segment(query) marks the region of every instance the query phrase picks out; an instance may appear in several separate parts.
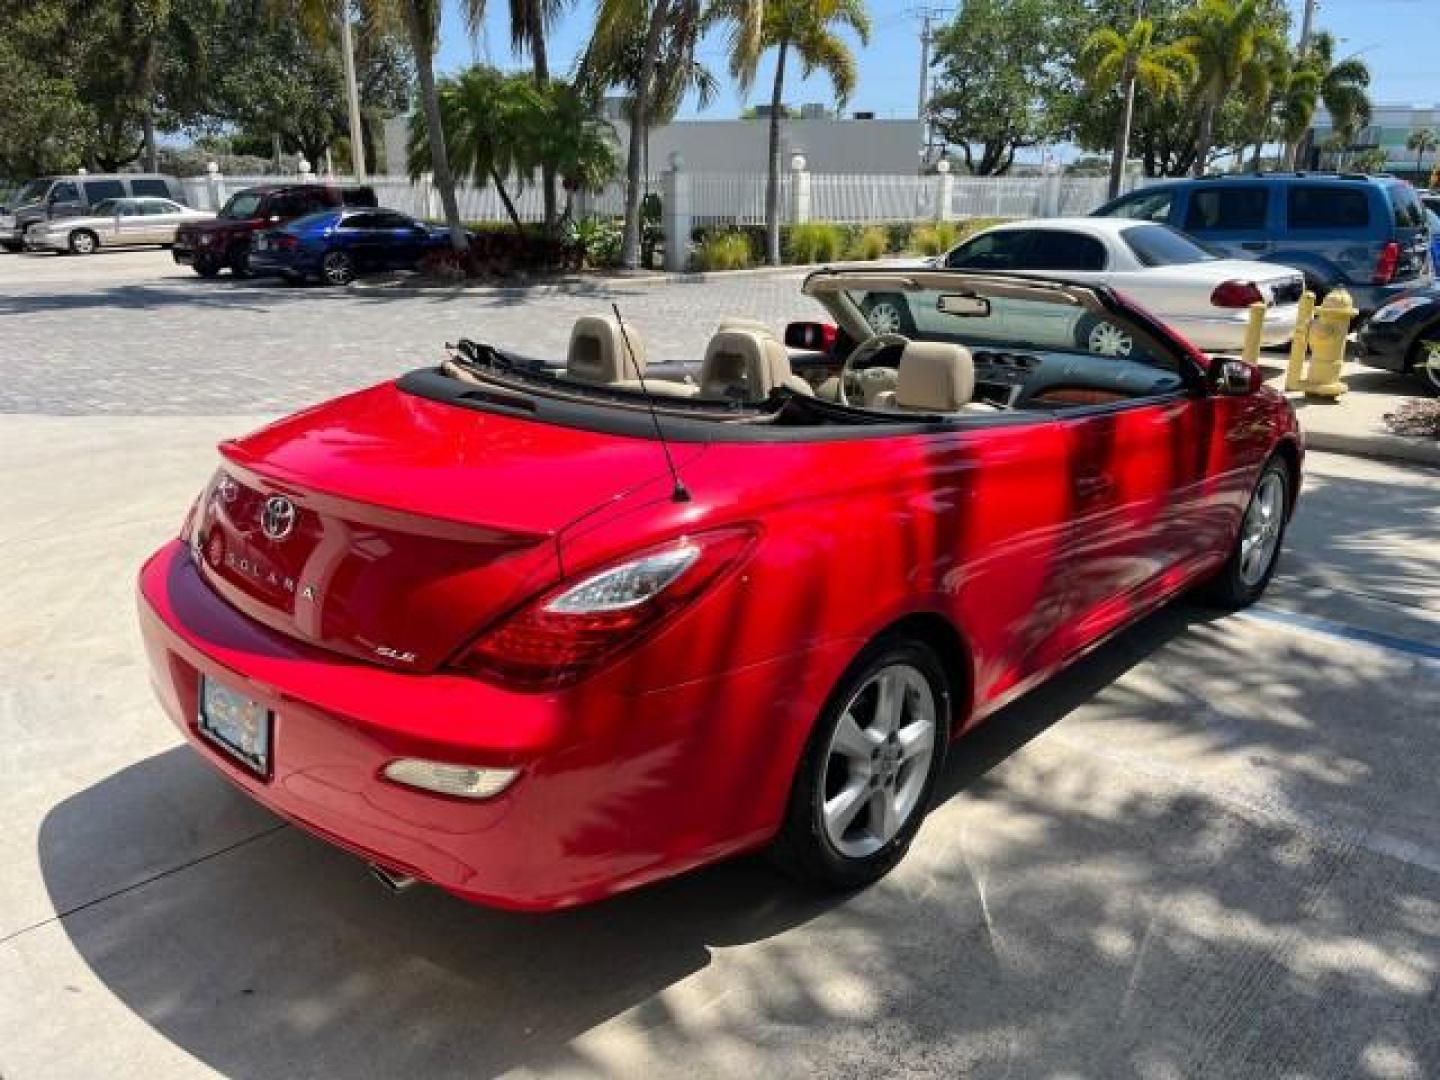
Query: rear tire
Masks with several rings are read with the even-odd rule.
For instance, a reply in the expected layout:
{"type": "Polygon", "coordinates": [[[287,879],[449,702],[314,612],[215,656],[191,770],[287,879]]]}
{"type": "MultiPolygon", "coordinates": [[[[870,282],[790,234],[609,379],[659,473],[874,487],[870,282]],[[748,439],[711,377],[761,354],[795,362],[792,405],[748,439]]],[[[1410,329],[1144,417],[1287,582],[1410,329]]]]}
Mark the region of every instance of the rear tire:
{"type": "Polygon", "coordinates": [[[4,241],[0,246],[6,251],[12,253],[18,253],[22,251],[23,247],[23,243],[12,241],[4,241]]]}
{"type": "Polygon", "coordinates": [[[770,854],[783,871],[809,885],[831,890],[852,890],[880,879],[902,859],[927,813],[943,766],[950,731],[951,693],[945,671],[932,647],[913,638],[885,635],[870,644],[847,669],[816,722],[795,776],[786,815],[770,854]]]}
{"type": "Polygon", "coordinates": [[[322,264],[322,276],[327,284],[335,286],[344,286],[350,284],[355,278],[355,270],[353,262],[347,254],[341,251],[331,251],[325,255],[322,264]]]}
{"type": "Polygon", "coordinates": [[[1287,525],[1294,481],[1291,470],[1283,458],[1272,456],[1261,471],[1228,559],[1219,572],[1206,586],[1204,599],[1214,606],[1229,610],[1239,610],[1255,602],[1265,591],[1277,567],[1287,525]]]}
{"type": "Polygon", "coordinates": [[[208,255],[196,255],[192,267],[195,273],[205,279],[215,279],[219,274],[221,268],[214,258],[208,255]]]}

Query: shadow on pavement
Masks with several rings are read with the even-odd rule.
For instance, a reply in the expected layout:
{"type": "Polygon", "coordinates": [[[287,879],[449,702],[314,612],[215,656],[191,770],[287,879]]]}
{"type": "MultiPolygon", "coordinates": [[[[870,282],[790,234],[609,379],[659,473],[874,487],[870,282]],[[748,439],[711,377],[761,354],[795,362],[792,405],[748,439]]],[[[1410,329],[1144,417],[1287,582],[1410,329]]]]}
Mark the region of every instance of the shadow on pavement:
{"type": "MultiPolygon", "coordinates": [[[[1235,671],[1234,646],[1206,614],[1181,606],[1147,619],[957,744],[936,812],[901,870],[878,886],[846,898],[802,893],[756,858],[736,860],[582,910],[525,917],[469,906],[431,889],[390,898],[346,855],[268,818],[228,852],[63,918],[69,940],[107,988],[165,1038],[227,1076],[488,1076],[513,1068],[617,1072],[616,1059],[668,1075],[1060,1075],[1366,1075],[1372,1061],[1412,1064],[1425,1076],[1440,1066],[1434,970],[1440,959],[1440,889],[1411,867],[1364,863],[1353,845],[1242,815],[1194,790],[1113,784],[1114,775],[1019,749],[1098,696],[1112,702],[1154,739],[1212,740],[1216,754],[1249,738],[1258,752],[1323,738],[1300,722],[1219,726],[1189,707],[1175,685],[1153,688],[1131,670],[1157,653],[1202,653],[1259,697],[1274,689],[1266,671],[1235,671]],[[624,1013],[617,1059],[613,1040],[602,1061],[583,1035],[624,1013]],[[680,985],[719,964],[713,980],[680,985]]],[[[136,764],[55,807],[41,827],[41,864],[56,905],[86,865],[136,837],[175,829],[175,815],[224,818],[242,799],[184,747],[136,764]],[[185,791],[189,809],[164,794],[185,791]]],[[[1364,740],[1348,734],[1310,781],[1318,790],[1353,783],[1364,740]]],[[[1344,687],[1344,700],[1365,701],[1364,682],[1344,687]]],[[[1085,740],[1086,722],[1077,717],[1063,737],[1085,740]]]]}

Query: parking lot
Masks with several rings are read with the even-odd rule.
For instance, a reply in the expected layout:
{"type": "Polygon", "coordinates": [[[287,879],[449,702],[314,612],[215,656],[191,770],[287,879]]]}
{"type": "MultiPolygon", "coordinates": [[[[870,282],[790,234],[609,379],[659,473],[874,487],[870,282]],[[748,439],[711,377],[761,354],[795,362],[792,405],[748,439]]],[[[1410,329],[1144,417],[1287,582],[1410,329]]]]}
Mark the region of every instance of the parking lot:
{"type": "Polygon", "coordinates": [[[1440,473],[1407,466],[1315,453],[1278,577],[1258,607],[1228,618],[1185,604],[1152,616],[954,746],[940,801],[898,872],[856,896],[818,898],[795,889],[758,858],[738,861],[562,916],[520,917],[469,906],[430,889],[386,896],[355,860],[255,808],[185,747],[150,697],[134,620],[133,575],[143,556],[170,535],[215,462],[213,443],[293,408],[433,361],[460,334],[538,354],[562,352],[574,317],[618,305],[658,359],[696,357],[723,314],[781,322],[819,312],[798,293],[799,272],[686,281],[634,280],[457,293],[378,288],[337,290],[201,279],[154,251],[78,258],[0,255],[0,822],[0,1077],[595,1076],[1436,1077],[1440,1063],[1440,473]]]}

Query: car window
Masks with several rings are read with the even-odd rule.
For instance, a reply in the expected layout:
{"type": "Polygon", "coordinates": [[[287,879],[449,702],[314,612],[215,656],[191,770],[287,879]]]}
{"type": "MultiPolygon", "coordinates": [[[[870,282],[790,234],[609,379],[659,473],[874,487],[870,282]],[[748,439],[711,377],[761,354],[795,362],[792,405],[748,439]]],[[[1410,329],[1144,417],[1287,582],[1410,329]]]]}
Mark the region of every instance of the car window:
{"type": "Polygon", "coordinates": [[[1033,232],[1030,246],[1020,263],[1023,268],[1079,272],[1104,270],[1107,264],[1108,254],[1102,241],[1083,234],[1064,230],[1042,229],[1033,232]]]}
{"type": "Polygon", "coordinates": [[[153,177],[144,177],[130,180],[132,193],[138,196],[155,196],[169,199],[171,193],[165,180],[153,177]]]}
{"type": "Polygon", "coordinates": [[[92,204],[106,199],[117,198],[123,198],[127,193],[123,182],[115,179],[106,179],[104,180],[87,180],[83,182],[87,200],[92,204]]]}
{"type": "Polygon", "coordinates": [[[376,221],[375,227],[389,229],[408,229],[414,224],[413,220],[407,216],[396,211],[380,210],[371,215],[376,221]]]}
{"type": "Polygon", "coordinates": [[[119,200],[109,199],[93,205],[90,212],[95,216],[110,216],[120,213],[119,200]]]}
{"type": "Polygon", "coordinates": [[[287,224],[286,229],[291,232],[300,233],[318,224],[328,223],[333,217],[333,211],[328,210],[312,212],[295,219],[287,224]]]}
{"type": "Polygon", "coordinates": [[[990,269],[1014,269],[1021,265],[1019,261],[1029,243],[1031,231],[1022,229],[1005,229],[980,235],[952,250],[946,260],[946,266],[953,268],[990,269]]]}
{"type": "Polygon", "coordinates": [[[1394,224],[1401,228],[1421,228],[1424,224],[1423,207],[1417,194],[1408,184],[1394,184],[1387,186],[1386,191],[1393,210],[1394,224]]]}
{"type": "Polygon", "coordinates": [[[1289,186],[1287,194],[1287,226],[1292,229],[1351,229],[1364,228],[1369,225],[1369,200],[1366,191],[1359,188],[1342,188],[1339,184],[1317,185],[1296,184],[1289,186]]]}
{"type": "Polygon", "coordinates": [[[1118,202],[1105,212],[1104,216],[1136,219],[1163,223],[1168,220],[1173,200],[1173,193],[1168,190],[1135,193],[1118,202]]]}
{"type": "Polygon", "coordinates": [[[1214,260],[1217,256],[1214,252],[1182,233],[1166,225],[1147,223],[1125,229],[1121,234],[1122,240],[1143,266],[1150,267],[1172,265],[1182,265],[1214,260]]]}
{"type": "Polygon", "coordinates": [[[347,229],[362,230],[371,230],[379,227],[376,219],[378,215],[367,213],[345,215],[342,222],[342,227],[347,229]]]}
{"type": "Polygon", "coordinates": [[[133,217],[140,216],[144,213],[142,207],[133,200],[127,199],[116,200],[116,205],[120,216],[125,217],[133,217]]]}
{"type": "Polygon", "coordinates": [[[181,208],[172,202],[161,199],[145,199],[140,202],[143,213],[147,215],[161,215],[179,212],[181,208]]]}
{"type": "Polygon", "coordinates": [[[267,206],[267,216],[278,217],[284,220],[298,217],[310,211],[314,207],[303,193],[282,193],[270,196],[267,206]]]}
{"type": "Polygon", "coordinates": [[[254,192],[241,192],[231,197],[219,213],[218,217],[234,220],[250,220],[256,215],[262,205],[263,199],[261,194],[254,192]]]}
{"type": "Polygon", "coordinates": [[[76,184],[62,181],[55,184],[49,193],[49,200],[53,202],[73,202],[79,199],[79,190],[76,184]]]}
{"type": "Polygon", "coordinates": [[[1264,187],[1252,185],[1227,185],[1192,189],[1184,227],[1186,232],[1258,230],[1265,226],[1268,191],[1264,187]]]}
{"type": "Polygon", "coordinates": [[[335,207],[337,201],[330,190],[322,187],[317,187],[309,190],[297,193],[297,197],[305,207],[307,212],[335,207]]]}

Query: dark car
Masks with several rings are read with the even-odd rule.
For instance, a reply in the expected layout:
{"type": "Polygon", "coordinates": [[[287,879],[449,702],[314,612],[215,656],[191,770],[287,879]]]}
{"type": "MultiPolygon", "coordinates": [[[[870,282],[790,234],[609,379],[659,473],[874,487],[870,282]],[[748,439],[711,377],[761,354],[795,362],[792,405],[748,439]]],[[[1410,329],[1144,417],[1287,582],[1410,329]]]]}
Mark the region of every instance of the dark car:
{"type": "Polygon", "coordinates": [[[1431,286],[1395,298],[1375,312],[1359,333],[1356,359],[1364,365],[1418,376],[1432,394],[1440,394],[1440,286],[1431,286]]]}
{"type": "Polygon", "coordinates": [[[1430,235],[1420,198],[1411,184],[1391,177],[1322,173],[1258,173],[1159,183],[1122,196],[1093,211],[1096,216],[1136,218],[1169,224],[1234,257],[1269,261],[1302,270],[1309,287],[1321,295],[1343,285],[1365,317],[1395,296],[1433,281],[1429,252],[1430,235]]]}
{"type": "Polygon", "coordinates": [[[347,187],[325,184],[303,183],[291,185],[262,185],[241,190],[231,197],[212,221],[184,226],[178,230],[172,252],[175,262],[191,266],[201,277],[214,277],[227,267],[238,277],[248,276],[251,245],[254,234],[320,210],[344,207],[376,207],[378,203],[374,190],[367,186],[347,187]]]}
{"type": "Polygon", "coordinates": [[[256,235],[250,255],[250,272],[257,274],[277,274],[295,285],[316,277],[331,285],[346,285],[357,276],[368,272],[414,268],[423,253],[448,244],[448,231],[425,224],[395,210],[382,209],[334,209],[311,213],[277,229],[267,230],[256,235]]]}
{"type": "Polygon", "coordinates": [[[32,180],[6,201],[8,205],[0,209],[0,248],[17,253],[24,247],[26,231],[37,224],[63,218],[89,215],[95,205],[108,200],[147,197],[161,198],[187,205],[186,193],[178,179],[160,174],[78,174],[50,175],[32,180]]]}

